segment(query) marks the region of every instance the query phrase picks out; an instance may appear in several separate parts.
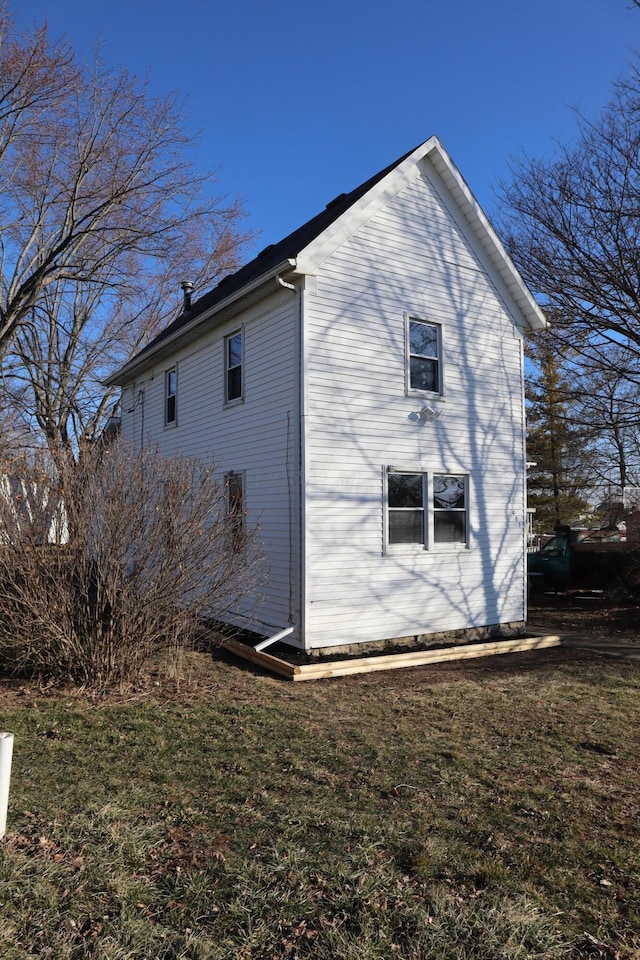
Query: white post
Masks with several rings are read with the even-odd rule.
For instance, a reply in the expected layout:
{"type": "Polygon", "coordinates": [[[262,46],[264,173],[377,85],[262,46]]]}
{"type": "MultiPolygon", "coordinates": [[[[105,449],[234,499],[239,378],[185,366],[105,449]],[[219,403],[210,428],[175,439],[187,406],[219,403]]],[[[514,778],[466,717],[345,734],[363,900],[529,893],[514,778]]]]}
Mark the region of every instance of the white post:
{"type": "Polygon", "coordinates": [[[3,731],[0,735],[0,839],[5,836],[6,827],[10,781],[14,735],[3,731]]]}

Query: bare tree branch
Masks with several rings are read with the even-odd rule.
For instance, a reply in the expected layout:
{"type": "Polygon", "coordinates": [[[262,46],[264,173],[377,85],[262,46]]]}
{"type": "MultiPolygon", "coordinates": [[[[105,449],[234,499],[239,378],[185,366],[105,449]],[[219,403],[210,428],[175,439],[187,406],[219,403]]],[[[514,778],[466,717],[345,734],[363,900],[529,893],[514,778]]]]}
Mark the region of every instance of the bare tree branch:
{"type": "Polygon", "coordinates": [[[0,657],[18,671],[98,686],[131,682],[159,651],[186,645],[198,634],[205,622],[231,618],[245,592],[265,574],[254,531],[245,526],[240,550],[228,510],[228,491],[215,466],[186,458],[166,458],[148,449],[132,451],[118,441],[110,447],[95,446],[82,462],[66,474],[56,474],[46,456],[0,460],[0,657]]]}
{"type": "Polygon", "coordinates": [[[640,253],[640,63],[636,60],[628,76],[616,82],[609,105],[595,121],[580,117],[579,135],[571,144],[559,147],[555,159],[547,162],[526,158],[512,165],[512,182],[503,188],[503,224],[508,249],[529,285],[537,292],[553,323],[548,337],[571,390],[568,415],[593,440],[592,463],[596,483],[615,482],[622,488],[638,476],[637,450],[640,433],[640,253]]]}
{"type": "Polygon", "coordinates": [[[98,60],[90,66],[77,65],[68,45],[51,42],[45,27],[26,39],[17,36],[6,12],[0,11],[0,361],[4,360],[5,395],[46,438],[53,452],[75,456],[83,442],[94,438],[115,398],[100,382],[117,365],[124,362],[178,310],[178,284],[186,275],[197,285],[209,285],[239,265],[242,250],[252,236],[242,228],[243,206],[213,193],[214,175],[196,171],[178,97],[155,98],[124,71],[114,75],[98,60]]]}
{"type": "Polygon", "coordinates": [[[624,345],[632,355],[640,355],[640,261],[637,255],[640,239],[640,75],[637,62],[627,80],[617,82],[612,100],[602,116],[592,123],[582,118],[578,142],[560,149],[558,158],[548,163],[526,159],[512,166],[513,182],[503,189],[504,219],[509,249],[525,277],[557,319],[558,329],[581,338],[582,348],[602,357],[611,343],[624,345]]]}

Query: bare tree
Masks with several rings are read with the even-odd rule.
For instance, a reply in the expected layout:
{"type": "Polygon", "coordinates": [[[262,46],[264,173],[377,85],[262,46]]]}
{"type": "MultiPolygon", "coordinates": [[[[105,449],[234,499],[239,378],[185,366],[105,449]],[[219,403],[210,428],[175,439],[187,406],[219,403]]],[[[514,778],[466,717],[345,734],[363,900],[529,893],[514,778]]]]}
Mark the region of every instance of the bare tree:
{"type": "Polygon", "coordinates": [[[28,457],[21,463],[0,464],[0,657],[15,670],[100,686],[134,680],[159,650],[180,648],[191,641],[209,619],[227,619],[263,571],[254,533],[244,525],[242,544],[237,543],[234,518],[229,516],[227,487],[212,465],[185,458],[165,458],[150,449],[133,451],[117,440],[112,446],[95,445],[79,464],[58,480],[47,459],[28,457]]]}
{"type": "Polygon", "coordinates": [[[29,385],[34,420],[50,441],[53,430],[62,443],[90,435],[113,397],[94,387],[111,364],[121,362],[176,311],[175,287],[185,277],[204,284],[236,267],[249,234],[242,231],[243,205],[212,194],[213,175],[196,171],[178,97],[152,98],[147,87],[125,73],[112,74],[98,59],[92,65],[78,65],[68,44],[51,42],[45,26],[26,38],[18,36],[5,8],[0,14],[0,360],[9,356],[4,375],[12,389],[29,385]]]}
{"type": "Polygon", "coordinates": [[[640,141],[640,61],[636,60],[627,76],[615,82],[612,98],[600,116],[591,121],[581,116],[578,136],[568,146],[559,146],[556,157],[548,162],[526,158],[512,165],[513,181],[502,189],[502,223],[509,251],[531,288],[536,291],[553,323],[547,337],[565,381],[571,384],[567,415],[576,430],[592,444],[591,465],[594,485],[617,482],[622,489],[636,473],[635,461],[640,433],[640,415],[637,401],[640,384],[640,141]]]}
{"type": "Polygon", "coordinates": [[[529,285],[541,296],[544,305],[555,316],[554,335],[594,364],[610,366],[613,347],[616,365],[625,357],[622,372],[630,371],[640,353],[640,120],[640,67],[636,60],[628,77],[615,83],[612,99],[600,117],[593,121],[581,118],[579,136],[568,146],[560,147],[557,158],[548,162],[526,159],[512,165],[513,181],[502,189],[503,219],[509,250],[529,285]]]}
{"type": "Polygon", "coordinates": [[[633,504],[640,485],[640,434],[639,430],[640,390],[640,378],[633,369],[629,377],[628,357],[615,358],[616,348],[610,348],[607,366],[594,365],[579,358],[570,366],[570,411],[572,424],[587,439],[593,498],[602,504],[607,504],[605,521],[609,526],[622,519],[628,507],[633,504]]]}
{"type": "MultiPolygon", "coordinates": [[[[112,261],[105,259],[94,266],[92,280],[59,280],[44,289],[28,320],[19,329],[5,360],[4,393],[13,406],[45,441],[56,458],[77,459],[85,448],[96,440],[117,403],[117,391],[104,386],[104,380],[113,369],[125,362],[178,312],[176,278],[187,275],[199,286],[210,282],[217,272],[229,268],[235,260],[237,248],[227,246],[226,227],[218,238],[209,230],[203,230],[204,222],[196,219],[186,229],[179,243],[152,262],[137,263],[138,258],[130,257],[130,283],[108,290],[108,275],[113,269],[112,261]]],[[[240,212],[233,214],[234,224],[240,212]]]]}

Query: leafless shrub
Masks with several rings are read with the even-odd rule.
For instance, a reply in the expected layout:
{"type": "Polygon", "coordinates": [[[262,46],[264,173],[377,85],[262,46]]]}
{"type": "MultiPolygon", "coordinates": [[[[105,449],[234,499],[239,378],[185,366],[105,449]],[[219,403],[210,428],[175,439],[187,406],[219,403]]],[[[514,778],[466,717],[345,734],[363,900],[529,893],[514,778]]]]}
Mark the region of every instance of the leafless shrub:
{"type": "Polygon", "coordinates": [[[254,532],[245,526],[241,549],[234,534],[235,519],[228,516],[228,492],[215,467],[193,459],[166,458],[148,448],[136,453],[119,441],[107,448],[95,448],[56,483],[35,461],[22,461],[20,489],[32,491],[32,501],[43,504],[43,511],[25,511],[11,484],[3,483],[0,507],[0,656],[13,670],[100,687],[134,680],[160,649],[178,649],[193,639],[205,618],[224,619],[259,575],[261,565],[254,532]],[[57,491],[64,522],[45,523],[44,505],[55,499],[53,494],[43,495],[45,486],[57,491]],[[16,525],[16,512],[21,513],[21,522],[16,525]]]}

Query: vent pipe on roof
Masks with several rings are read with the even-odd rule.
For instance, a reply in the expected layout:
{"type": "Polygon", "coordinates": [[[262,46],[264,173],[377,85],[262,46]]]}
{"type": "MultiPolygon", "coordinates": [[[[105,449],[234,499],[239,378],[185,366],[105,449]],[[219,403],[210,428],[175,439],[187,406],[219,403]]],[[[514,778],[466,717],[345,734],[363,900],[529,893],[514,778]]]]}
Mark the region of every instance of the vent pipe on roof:
{"type": "Polygon", "coordinates": [[[183,292],[184,304],[184,310],[187,311],[191,309],[191,296],[194,286],[192,282],[187,280],[183,280],[181,284],[181,288],[183,292]]]}

